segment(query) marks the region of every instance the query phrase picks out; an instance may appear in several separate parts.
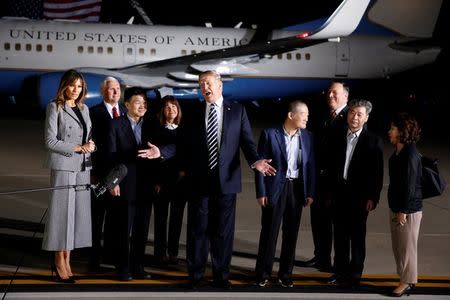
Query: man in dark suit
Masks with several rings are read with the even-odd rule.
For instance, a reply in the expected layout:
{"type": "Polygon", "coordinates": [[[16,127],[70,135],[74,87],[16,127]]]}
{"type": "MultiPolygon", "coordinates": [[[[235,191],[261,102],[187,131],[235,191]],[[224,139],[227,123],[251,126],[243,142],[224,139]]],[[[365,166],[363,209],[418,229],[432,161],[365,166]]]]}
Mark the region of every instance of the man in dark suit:
{"type": "Polygon", "coordinates": [[[365,100],[354,100],[349,103],[349,109],[347,117],[348,129],[342,131],[334,138],[330,144],[328,155],[329,161],[329,184],[332,200],[334,227],[334,241],[335,251],[334,274],[330,279],[329,283],[354,287],[358,287],[364,266],[365,252],[366,223],[368,215],[378,204],[383,183],[383,151],[381,138],[368,131],[365,125],[372,109],[372,104],[365,100]]]}
{"type": "Polygon", "coordinates": [[[309,113],[307,105],[300,101],[295,101],[290,104],[284,123],[277,127],[264,130],[261,134],[258,146],[258,154],[262,157],[271,157],[273,166],[278,170],[274,177],[263,177],[260,173],[256,173],[255,178],[257,201],[262,207],[261,229],[256,267],[257,284],[262,287],[267,285],[271,277],[279,230],[282,222],[282,242],[278,275],[278,280],[282,287],[293,287],[293,282],[291,278],[295,256],[295,252],[303,205],[308,206],[313,202],[315,190],[315,165],[313,141],[313,136],[306,128],[309,113]]]}
{"type": "Polygon", "coordinates": [[[326,160],[326,151],[329,147],[330,140],[337,132],[347,127],[347,120],[349,88],[343,82],[333,82],[330,86],[327,93],[327,100],[328,112],[323,121],[314,132],[316,144],[315,150],[317,154],[316,156],[318,172],[317,193],[317,197],[311,207],[311,223],[314,245],[314,257],[302,264],[305,267],[314,267],[323,271],[330,272],[332,269],[331,258],[333,238],[333,227],[331,201],[330,196],[323,192],[326,190],[324,177],[325,179],[327,171],[326,160]]]}
{"type": "Polygon", "coordinates": [[[266,175],[274,174],[275,170],[270,166],[268,159],[259,159],[253,139],[252,131],[244,107],[237,103],[231,103],[222,98],[222,83],[220,75],[213,71],[207,71],[200,74],[199,82],[202,93],[206,103],[194,110],[191,117],[187,111],[185,121],[179,135],[184,139],[177,150],[181,156],[180,161],[191,193],[188,205],[187,244],[187,266],[191,283],[194,288],[202,283],[210,247],[213,270],[213,286],[221,288],[229,288],[229,268],[232,254],[234,234],[236,194],[241,191],[240,150],[242,149],[246,159],[251,166],[266,175]]]}
{"type": "MultiPolygon", "coordinates": [[[[103,101],[89,109],[90,116],[92,123],[92,139],[96,142],[97,150],[92,154],[93,168],[91,172],[91,183],[96,184],[108,174],[109,170],[109,163],[107,159],[107,140],[109,133],[111,119],[116,118],[126,113],[126,107],[119,103],[121,92],[121,88],[117,79],[113,77],[106,77],[101,84],[100,89],[103,101]]],[[[91,255],[89,265],[90,271],[97,272],[100,270],[100,265],[102,253],[102,243],[101,245],[103,226],[107,206],[111,199],[110,193],[105,193],[98,197],[92,195],[91,207],[92,227],[92,242],[91,255]]]]}
{"type": "MultiPolygon", "coordinates": [[[[149,226],[152,204],[150,192],[151,177],[152,171],[149,167],[147,159],[149,155],[147,145],[153,148],[158,148],[150,144],[152,123],[143,117],[147,110],[147,98],[144,90],[136,87],[126,89],[124,100],[128,111],[126,115],[112,121],[109,134],[108,145],[109,156],[112,162],[112,166],[119,164],[124,164],[128,171],[124,179],[110,191],[114,198],[111,204],[111,212],[107,214],[108,224],[114,224],[114,228],[108,226],[107,230],[112,230],[115,237],[112,246],[119,279],[125,281],[135,279],[149,279],[150,275],[144,269],[144,258],[149,226]],[[140,151],[145,152],[141,156],[140,151]]],[[[161,154],[168,156],[161,149],[161,154]]]]}

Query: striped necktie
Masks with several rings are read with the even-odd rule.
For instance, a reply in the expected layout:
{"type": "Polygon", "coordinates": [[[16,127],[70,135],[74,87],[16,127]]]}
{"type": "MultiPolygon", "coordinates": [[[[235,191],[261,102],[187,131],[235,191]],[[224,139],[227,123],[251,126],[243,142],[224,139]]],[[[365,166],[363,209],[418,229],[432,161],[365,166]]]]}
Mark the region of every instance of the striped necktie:
{"type": "Polygon", "coordinates": [[[213,169],[217,166],[218,160],[218,120],[217,115],[216,106],[213,102],[210,106],[207,123],[207,129],[206,134],[207,140],[208,154],[209,152],[208,165],[209,169],[213,169]]]}

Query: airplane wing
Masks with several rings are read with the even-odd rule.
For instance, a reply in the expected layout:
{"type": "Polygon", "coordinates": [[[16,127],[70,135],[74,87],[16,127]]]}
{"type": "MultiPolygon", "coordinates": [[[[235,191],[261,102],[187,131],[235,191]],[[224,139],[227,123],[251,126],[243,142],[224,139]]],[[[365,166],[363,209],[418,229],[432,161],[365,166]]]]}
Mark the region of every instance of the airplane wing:
{"type": "Polygon", "coordinates": [[[165,87],[181,88],[186,87],[197,87],[197,74],[202,71],[213,69],[225,77],[240,74],[252,74],[256,71],[245,65],[251,62],[256,62],[267,57],[301,48],[307,47],[351,34],[357,27],[368,5],[371,0],[344,0],[341,4],[323,25],[315,31],[298,33],[291,36],[260,42],[254,42],[244,45],[162,60],[115,69],[101,69],[83,68],[79,71],[115,76],[120,79],[123,84],[132,86],[136,85],[151,89],[165,87]]]}

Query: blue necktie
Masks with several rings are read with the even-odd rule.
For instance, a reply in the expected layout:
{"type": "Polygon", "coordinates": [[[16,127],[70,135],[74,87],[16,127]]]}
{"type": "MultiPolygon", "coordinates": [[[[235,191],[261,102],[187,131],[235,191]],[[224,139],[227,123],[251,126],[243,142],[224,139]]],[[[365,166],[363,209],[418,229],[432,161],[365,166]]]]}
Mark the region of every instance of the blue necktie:
{"type": "Polygon", "coordinates": [[[206,130],[207,144],[209,157],[208,161],[208,165],[209,169],[213,169],[217,166],[218,158],[218,124],[216,106],[213,102],[210,106],[207,123],[207,132],[206,130]]]}

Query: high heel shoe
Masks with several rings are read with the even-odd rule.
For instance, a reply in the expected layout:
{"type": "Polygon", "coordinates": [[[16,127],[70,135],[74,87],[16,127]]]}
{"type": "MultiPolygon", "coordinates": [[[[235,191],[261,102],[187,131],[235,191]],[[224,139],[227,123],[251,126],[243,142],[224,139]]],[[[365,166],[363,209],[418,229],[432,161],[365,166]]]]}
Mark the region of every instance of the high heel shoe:
{"type": "Polygon", "coordinates": [[[52,279],[58,282],[64,283],[71,284],[75,283],[75,279],[72,277],[65,278],[65,279],[61,277],[57,270],[56,266],[53,262],[51,265],[51,267],[52,279]]]}
{"type": "Polygon", "coordinates": [[[405,293],[408,297],[410,294],[411,290],[415,288],[415,284],[408,284],[404,289],[399,292],[396,292],[392,291],[389,295],[392,297],[402,297],[405,293]]]}

